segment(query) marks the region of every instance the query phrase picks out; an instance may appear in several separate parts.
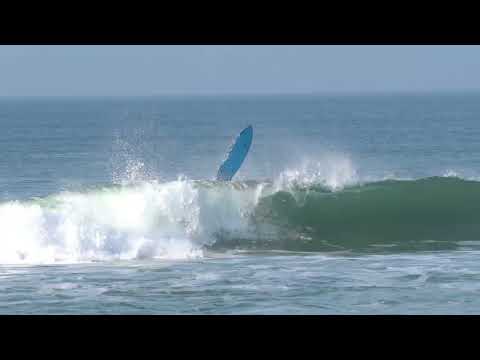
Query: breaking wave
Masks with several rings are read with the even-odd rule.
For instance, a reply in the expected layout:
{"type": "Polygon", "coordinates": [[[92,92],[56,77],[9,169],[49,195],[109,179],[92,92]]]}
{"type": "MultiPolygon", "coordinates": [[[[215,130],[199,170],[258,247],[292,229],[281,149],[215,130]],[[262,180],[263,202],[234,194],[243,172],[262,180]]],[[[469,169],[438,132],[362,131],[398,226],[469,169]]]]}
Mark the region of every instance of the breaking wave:
{"type": "Polygon", "coordinates": [[[444,176],[410,180],[391,179],[361,182],[350,161],[344,160],[323,168],[305,164],[297,169],[284,171],[275,181],[218,182],[181,179],[167,182],[145,181],[138,183],[97,187],[75,192],[61,192],[44,198],[0,203],[0,263],[44,263],[146,258],[177,259],[201,258],[207,251],[240,250],[334,251],[359,251],[383,248],[392,248],[408,250],[454,248],[459,241],[480,241],[480,181],[461,179],[451,172],[444,176]]]}

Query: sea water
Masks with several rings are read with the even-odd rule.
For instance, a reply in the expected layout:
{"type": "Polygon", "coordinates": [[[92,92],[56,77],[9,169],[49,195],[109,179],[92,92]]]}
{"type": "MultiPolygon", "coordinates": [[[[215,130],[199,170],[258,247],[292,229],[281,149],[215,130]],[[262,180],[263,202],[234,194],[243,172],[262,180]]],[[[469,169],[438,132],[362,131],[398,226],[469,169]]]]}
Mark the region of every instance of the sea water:
{"type": "Polygon", "coordinates": [[[480,313],[480,122],[480,93],[395,93],[387,94],[167,97],[119,98],[0,98],[0,313],[41,314],[339,314],[480,313]],[[250,123],[255,131],[251,151],[233,182],[214,182],[215,175],[232,141],[250,123]]]}

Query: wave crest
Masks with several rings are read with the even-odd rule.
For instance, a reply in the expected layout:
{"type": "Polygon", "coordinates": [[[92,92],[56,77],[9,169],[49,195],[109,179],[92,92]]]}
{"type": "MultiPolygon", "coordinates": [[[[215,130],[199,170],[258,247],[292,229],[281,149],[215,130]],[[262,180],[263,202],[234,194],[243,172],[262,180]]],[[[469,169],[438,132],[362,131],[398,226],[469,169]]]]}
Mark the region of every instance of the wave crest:
{"type": "Polygon", "coordinates": [[[348,157],[337,155],[330,155],[316,160],[308,159],[304,159],[299,166],[289,169],[284,170],[279,176],[275,182],[275,186],[277,190],[288,190],[294,188],[299,188],[311,186],[321,186],[332,191],[337,191],[349,186],[359,183],[357,171],[352,162],[348,157]]]}

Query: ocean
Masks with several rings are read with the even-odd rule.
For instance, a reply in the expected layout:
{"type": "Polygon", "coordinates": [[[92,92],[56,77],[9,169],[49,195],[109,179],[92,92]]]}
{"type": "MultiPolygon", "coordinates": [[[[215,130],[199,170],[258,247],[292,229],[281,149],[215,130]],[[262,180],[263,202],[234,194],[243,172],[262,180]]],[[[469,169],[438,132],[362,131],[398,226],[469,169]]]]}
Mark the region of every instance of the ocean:
{"type": "Polygon", "coordinates": [[[418,93],[215,96],[0,98],[0,314],[480,314],[480,92],[418,93]],[[249,124],[253,126],[253,143],[244,164],[232,182],[214,182],[217,170],[236,135],[249,124]]]}

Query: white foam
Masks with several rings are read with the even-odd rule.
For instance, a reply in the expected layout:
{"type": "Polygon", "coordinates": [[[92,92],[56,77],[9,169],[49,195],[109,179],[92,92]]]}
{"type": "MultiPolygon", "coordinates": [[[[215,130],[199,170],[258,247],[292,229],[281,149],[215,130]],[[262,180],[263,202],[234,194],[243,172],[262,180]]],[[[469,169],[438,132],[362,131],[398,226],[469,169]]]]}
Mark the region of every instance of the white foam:
{"type": "Polygon", "coordinates": [[[129,187],[109,188],[83,193],[65,192],[36,203],[11,202],[0,204],[0,263],[44,263],[143,258],[184,259],[203,257],[203,246],[213,242],[215,233],[221,231],[247,233],[249,215],[256,205],[261,192],[261,186],[247,187],[236,187],[231,184],[212,186],[200,185],[193,181],[179,180],[162,184],[151,182],[129,187]]]}

